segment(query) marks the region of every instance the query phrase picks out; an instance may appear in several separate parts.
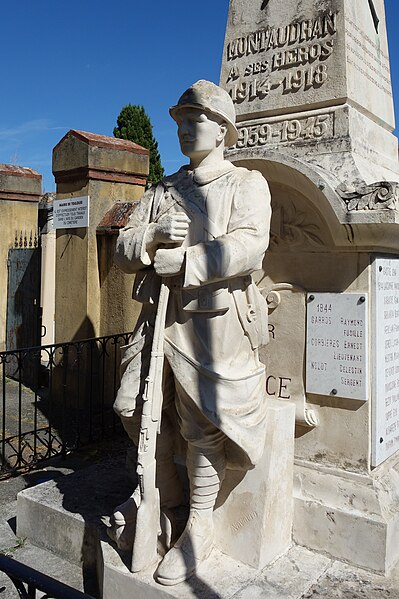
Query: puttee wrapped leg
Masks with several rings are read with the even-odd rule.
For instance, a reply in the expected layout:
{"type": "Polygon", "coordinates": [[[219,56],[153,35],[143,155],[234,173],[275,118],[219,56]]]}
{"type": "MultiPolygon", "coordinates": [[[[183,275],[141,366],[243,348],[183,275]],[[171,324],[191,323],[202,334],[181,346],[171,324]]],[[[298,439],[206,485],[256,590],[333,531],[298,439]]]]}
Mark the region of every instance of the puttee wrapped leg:
{"type": "Polygon", "coordinates": [[[213,547],[213,510],[225,472],[224,437],[222,433],[220,441],[214,448],[205,450],[188,443],[187,466],[190,483],[190,514],[184,531],[174,546],[166,555],[157,570],[156,578],[159,583],[166,585],[175,585],[186,579],[195,572],[200,563],[208,557],[213,547]]]}

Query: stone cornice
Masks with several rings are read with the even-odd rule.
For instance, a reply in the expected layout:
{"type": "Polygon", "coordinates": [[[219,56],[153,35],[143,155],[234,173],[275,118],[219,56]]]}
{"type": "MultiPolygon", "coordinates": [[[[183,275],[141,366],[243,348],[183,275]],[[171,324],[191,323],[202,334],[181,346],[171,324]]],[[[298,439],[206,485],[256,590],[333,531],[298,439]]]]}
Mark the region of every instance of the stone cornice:
{"type": "Polygon", "coordinates": [[[127,184],[144,186],[146,185],[147,177],[136,173],[127,173],[116,171],[109,169],[105,170],[92,168],[86,166],[68,170],[54,172],[54,175],[56,183],[64,183],[79,180],[96,180],[108,182],[114,182],[127,184]]]}
{"type": "Polygon", "coordinates": [[[22,193],[6,192],[0,191],[0,201],[19,201],[24,202],[39,203],[41,198],[41,194],[28,194],[22,193]]]}

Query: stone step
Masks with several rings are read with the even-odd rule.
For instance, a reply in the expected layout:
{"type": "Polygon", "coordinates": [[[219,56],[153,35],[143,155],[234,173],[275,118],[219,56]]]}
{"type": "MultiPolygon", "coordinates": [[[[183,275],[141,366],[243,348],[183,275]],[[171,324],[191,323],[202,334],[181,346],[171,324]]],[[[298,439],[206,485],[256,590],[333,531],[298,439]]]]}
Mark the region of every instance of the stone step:
{"type": "Polygon", "coordinates": [[[126,499],[131,491],[122,458],[117,458],[24,490],[18,494],[17,519],[17,529],[19,537],[28,537],[33,543],[53,552],[77,566],[82,566],[92,574],[97,569],[99,585],[103,587],[102,599],[114,599],[120,596],[124,599],[184,597],[229,598],[249,587],[259,588],[268,593],[274,582],[281,578],[281,583],[272,596],[281,599],[299,599],[324,572],[332,560],[295,546],[281,558],[262,571],[257,570],[234,559],[227,557],[215,548],[196,575],[176,587],[163,587],[153,581],[152,571],[133,576],[124,563],[126,556],[116,550],[107,539],[104,522],[116,505],[126,499]],[[282,576],[283,571],[290,572],[289,576],[282,576]]]}
{"type": "MultiPolygon", "coordinates": [[[[34,548],[28,543],[14,552],[17,558],[56,578],[94,595],[93,578],[95,569],[102,599],[195,599],[312,599],[316,596],[321,599],[351,599],[360,595],[366,599],[399,599],[399,568],[395,569],[390,576],[386,577],[348,565],[294,544],[283,556],[259,571],[224,555],[216,549],[189,580],[174,587],[164,587],[154,582],[152,569],[134,576],[128,569],[129,557],[115,549],[106,537],[104,518],[118,502],[126,498],[130,488],[122,467],[123,461],[119,459],[97,465],[20,492],[18,496],[18,536],[27,536],[37,544],[46,544],[46,550],[34,548]],[[58,557],[51,555],[50,550],[58,553],[58,557]]],[[[1,595],[1,599],[14,599],[13,595],[1,595]]]]}
{"type": "Polygon", "coordinates": [[[186,582],[174,587],[163,587],[153,580],[151,571],[132,576],[126,565],[126,555],[116,550],[107,539],[102,517],[109,512],[109,506],[115,506],[115,500],[123,499],[127,488],[123,483],[123,475],[119,484],[108,487],[105,481],[115,482],[116,473],[124,471],[116,468],[116,464],[95,466],[63,478],[47,482],[18,493],[18,535],[29,536],[36,543],[46,545],[47,550],[30,547],[41,554],[53,556],[68,571],[75,575],[82,572],[82,556],[85,552],[83,563],[92,577],[93,567],[96,563],[99,584],[102,588],[101,598],[106,599],[154,599],[185,598],[227,599],[233,596],[242,599],[267,596],[271,599],[300,599],[326,571],[332,563],[330,559],[313,553],[304,548],[294,546],[282,557],[260,572],[224,555],[215,548],[196,574],[186,582]],[[54,556],[49,550],[58,552],[63,558],[54,556]],[[44,526],[36,526],[39,521],[44,526]],[[66,502],[65,495],[71,498],[66,502]]]}
{"type": "Polygon", "coordinates": [[[103,517],[112,513],[114,507],[128,498],[132,490],[125,472],[124,457],[111,459],[65,476],[50,480],[34,487],[28,488],[18,493],[17,506],[17,533],[19,537],[25,537],[38,546],[55,553],[64,559],[76,565],[82,565],[85,569],[94,571],[99,540],[99,528],[103,517]]]}
{"type": "MultiPolygon", "coordinates": [[[[95,578],[82,570],[81,565],[75,565],[53,553],[30,543],[26,538],[17,536],[12,527],[15,521],[16,511],[16,501],[1,506],[2,518],[0,522],[0,551],[19,562],[76,589],[94,596],[98,595],[95,578]]],[[[0,572],[0,593],[1,599],[15,599],[19,596],[14,586],[5,573],[0,572]]]]}

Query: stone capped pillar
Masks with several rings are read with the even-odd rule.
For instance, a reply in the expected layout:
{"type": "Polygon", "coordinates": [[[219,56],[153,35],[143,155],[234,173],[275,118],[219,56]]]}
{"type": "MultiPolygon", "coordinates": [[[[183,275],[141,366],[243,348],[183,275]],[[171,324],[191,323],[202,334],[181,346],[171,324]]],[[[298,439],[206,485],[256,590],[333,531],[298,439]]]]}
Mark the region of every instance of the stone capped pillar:
{"type": "Polygon", "coordinates": [[[2,232],[0,238],[0,276],[1,286],[0,301],[0,349],[6,349],[7,292],[8,288],[8,270],[7,263],[9,249],[16,247],[33,247],[37,235],[38,217],[38,205],[42,191],[42,176],[32,169],[23,167],[5,164],[0,164],[0,221],[2,225],[2,232]]]}
{"type": "Polygon", "coordinates": [[[85,228],[70,228],[58,229],[56,233],[55,342],[87,338],[126,331],[135,323],[135,313],[131,297],[131,287],[133,280],[132,275],[120,275],[124,282],[119,292],[127,301],[122,303],[124,311],[101,318],[101,288],[113,267],[111,258],[104,262],[101,257],[104,253],[101,249],[97,234],[97,227],[105,215],[116,202],[137,202],[144,192],[149,169],[149,151],[133,142],[71,129],[53,150],[53,171],[57,186],[57,201],[89,196],[89,226],[85,228]]]}

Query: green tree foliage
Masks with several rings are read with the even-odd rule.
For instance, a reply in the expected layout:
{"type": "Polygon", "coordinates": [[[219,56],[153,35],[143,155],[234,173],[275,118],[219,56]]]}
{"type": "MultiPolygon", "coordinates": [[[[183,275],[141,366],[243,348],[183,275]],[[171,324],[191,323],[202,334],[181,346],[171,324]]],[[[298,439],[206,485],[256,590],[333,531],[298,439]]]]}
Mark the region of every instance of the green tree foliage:
{"type": "Polygon", "coordinates": [[[118,138],[132,141],[148,149],[150,153],[150,161],[148,183],[158,183],[164,175],[164,170],[162,166],[157,142],[153,135],[153,129],[150,119],[146,113],[143,106],[127,104],[121,111],[117,119],[117,127],[115,127],[113,132],[115,137],[118,138]]]}

